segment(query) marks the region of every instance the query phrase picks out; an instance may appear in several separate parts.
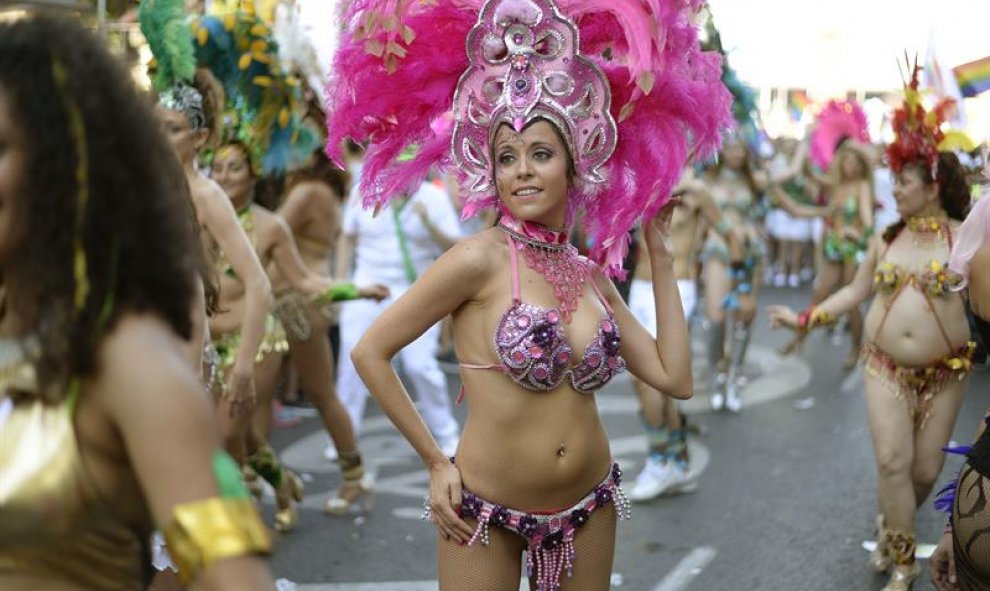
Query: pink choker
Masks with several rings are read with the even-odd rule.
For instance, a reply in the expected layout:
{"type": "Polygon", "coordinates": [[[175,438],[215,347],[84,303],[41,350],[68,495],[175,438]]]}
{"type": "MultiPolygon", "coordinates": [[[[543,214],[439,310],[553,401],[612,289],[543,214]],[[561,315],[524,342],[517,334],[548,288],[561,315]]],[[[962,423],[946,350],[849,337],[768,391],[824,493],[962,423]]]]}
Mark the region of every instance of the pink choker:
{"type": "Polygon", "coordinates": [[[566,324],[569,323],[583,293],[584,282],[589,275],[590,266],[588,261],[579,255],[577,249],[567,241],[567,231],[559,231],[537,223],[521,221],[508,214],[503,212],[498,228],[510,237],[515,247],[523,253],[527,266],[542,275],[554,289],[554,293],[560,303],[560,311],[566,324]]]}

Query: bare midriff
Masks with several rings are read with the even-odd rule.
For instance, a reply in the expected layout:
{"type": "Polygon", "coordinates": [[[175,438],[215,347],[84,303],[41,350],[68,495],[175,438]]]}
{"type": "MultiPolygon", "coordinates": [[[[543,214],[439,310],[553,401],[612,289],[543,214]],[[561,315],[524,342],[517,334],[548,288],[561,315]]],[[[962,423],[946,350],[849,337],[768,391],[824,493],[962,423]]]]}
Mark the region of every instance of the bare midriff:
{"type": "Polygon", "coordinates": [[[868,311],[865,321],[866,336],[895,361],[908,366],[925,364],[950,353],[948,345],[939,328],[936,314],[953,346],[958,347],[967,343],[970,333],[961,298],[958,294],[949,294],[943,297],[932,297],[929,304],[923,294],[912,286],[902,289],[890,306],[889,312],[886,307],[891,296],[879,294],[875,297],[868,311]],[[877,333],[886,312],[888,319],[877,333]]]}
{"type": "Polygon", "coordinates": [[[602,481],[611,465],[608,438],[598,414],[594,396],[578,393],[567,385],[550,392],[533,392],[514,385],[505,376],[492,372],[463,372],[470,395],[470,408],[458,449],[457,461],[465,487],[486,500],[511,508],[528,511],[555,511],[573,504],[602,481]]]}
{"type": "MultiPolygon", "coordinates": [[[[608,438],[598,414],[594,396],[575,391],[568,380],[550,392],[526,390],[498,371],[461,370],[468,407],[468,414],[457,453],[457,462],[465,487],[486,500],[514,509],[529,511],[556,511],[577,501],[602,481],[611,467],[608,438]]],[[[496,363],[493,334],[500,317],[511,304],[510,269],[504,237],[493,229],[491,248],[494,256],[503,262],[492,273],[478,300],[464,305],[453,314],[455,347],[459,359],[480,363],[496,363]]],[[[574,347],[575,364],[583,356],[585,346],[596,336],[604,308],[587,282],[584,295],[566,330],[568,340],[574,347]]],[[[538,306],[553,307],[558,305],[550,287],[542,277],[524,265],[519,265],[520,282],[524,300],[538,306]]]]}

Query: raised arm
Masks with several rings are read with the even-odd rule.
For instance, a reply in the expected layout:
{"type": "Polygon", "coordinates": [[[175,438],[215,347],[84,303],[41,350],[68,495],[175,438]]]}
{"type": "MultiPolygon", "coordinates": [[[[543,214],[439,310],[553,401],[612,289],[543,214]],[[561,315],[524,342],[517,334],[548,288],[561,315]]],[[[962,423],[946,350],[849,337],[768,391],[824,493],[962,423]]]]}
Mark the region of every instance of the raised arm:
{"type": "Polygon", "coordinates": [[[808,147],[805,142],[800,142],[797,148],[787,167],[780,171],[768,173],[768,182],[770,185],[786,183],[801,174],[807,155],[808,147]]]}
{"type": "Polygon", "coordinates": [[[667,206],[658,217],[646,224],[644,228],[646,245],[650,260],[657,319],[657,330],[658,338],[654,339],[636,320],[611,282],[600,276],[596,278],[613,309],[622,336],[621,351],[631,373],[652,387],[676,398],[689,399],[693,393],[690,346],[687,326],[673,268],[673,256],[669,249],[667,233],[672,206],[667,206]]]}

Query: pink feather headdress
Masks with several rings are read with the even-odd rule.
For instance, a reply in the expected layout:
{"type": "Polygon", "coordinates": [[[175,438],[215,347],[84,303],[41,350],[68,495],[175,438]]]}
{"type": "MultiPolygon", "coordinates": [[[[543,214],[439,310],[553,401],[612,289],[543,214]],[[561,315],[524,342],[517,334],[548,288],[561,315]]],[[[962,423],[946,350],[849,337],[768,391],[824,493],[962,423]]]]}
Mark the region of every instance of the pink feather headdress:
{"type": "Polygon", "coordinates": [[[815,128],[810,139],[810,156],[813,163],[822,170],[827,170],[837,149],[839,142],[845,138],[851,139],[864,144],[870,142],[867,118],[861,106],[856,101],[848,101],[830,100],[818,115],[815,128]]]}
{"type": "Polygon", "coordinates": [[[617,275],[628,246],[627,232],[642,218],[651,218],[667,200],[689,158],[713,155],[721,142],[721,132],[731,124],[731,96],[720,81],[721,57],[700,49],[697,27],[691,20],[700,9],[703,0],[511,0],[383,0],[353,0],[345,16],[347,27],[336,55],[328,87],[328,155],[340,162],[344,138],[368,142],[360,188],[365,207],[378,207],[418,186],[433,165],[456,172],[465,200],[464,217],[497,204],[489,144],[493,131],[505,121],[518,129],[538,116],[554,122],[571,149],[579,179],[568,198],[571,214],[583,207],[585,231],[594,239],[591,257],[617,275]]]}

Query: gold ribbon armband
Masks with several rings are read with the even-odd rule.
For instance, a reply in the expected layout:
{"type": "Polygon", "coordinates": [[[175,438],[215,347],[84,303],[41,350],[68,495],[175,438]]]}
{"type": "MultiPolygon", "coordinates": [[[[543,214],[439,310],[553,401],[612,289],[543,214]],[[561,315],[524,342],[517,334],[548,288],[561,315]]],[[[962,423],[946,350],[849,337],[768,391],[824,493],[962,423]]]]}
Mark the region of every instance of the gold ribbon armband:
{"type": "Polygon", "coordinates": [[[272,540],[250,500],[242,498],[222,498],[216,497],[175,506],[173,520],[164,532],[169,552],[176,564],[180,577],[185,584],[191,584],[201,572],[219,560],[239,556],[270,553],[272,540]]]}

